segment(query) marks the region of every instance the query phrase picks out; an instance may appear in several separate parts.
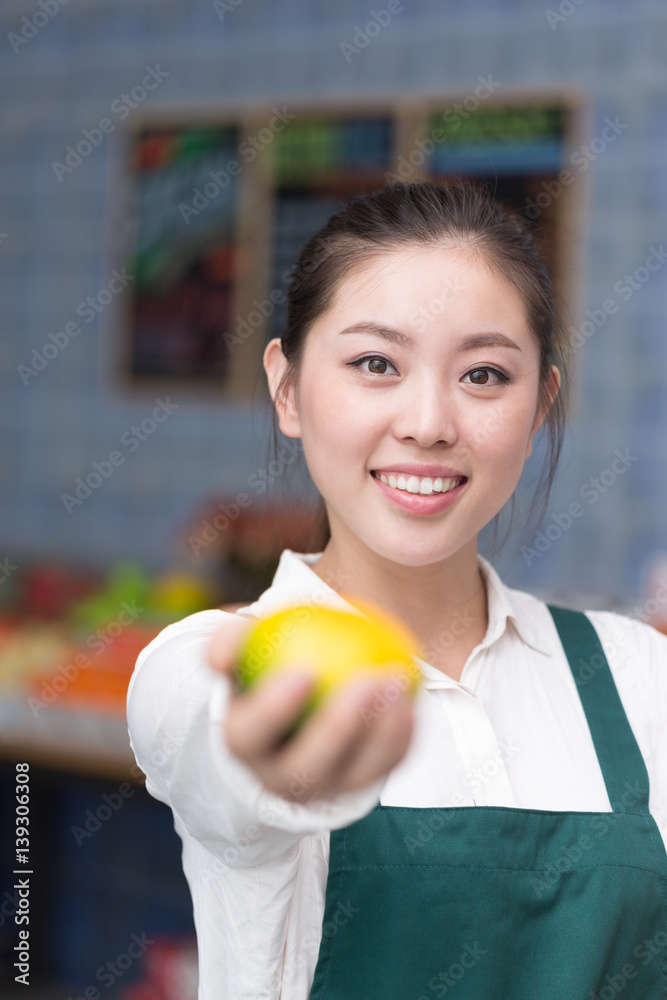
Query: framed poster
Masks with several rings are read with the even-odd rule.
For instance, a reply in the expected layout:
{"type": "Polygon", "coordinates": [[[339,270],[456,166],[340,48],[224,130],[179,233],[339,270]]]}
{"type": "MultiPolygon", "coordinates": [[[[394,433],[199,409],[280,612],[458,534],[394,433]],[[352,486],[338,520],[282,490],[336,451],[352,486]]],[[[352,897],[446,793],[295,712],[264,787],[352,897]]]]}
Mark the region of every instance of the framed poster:
{"type": "Polygon", "coordinates": [[[575,95],[484,95],[448,101],[437,95],[340,104],[333,101],[199,113],[163,112],[143,121],[129,137],[128,154],[133,190],[126,268],[135,276],[126,304],[121,368],[123,381],[136,387],[193,388],[196,393],[249,399],[254,390],[266,393],[259,373],[263,349],[269,337],[280,336],[285,324],[287,291],[294,263],[303,244],[352,194],[375,190],[393,180],[429,179],[441,184],[464,178],[487,185],[502,202],[531,221],[555,283],[560,308],[572,293],[565,288],[564,248],[570,251],[578,221],[575,193],[581,186],[560,184],[577,129],[581,102],[575,95]]]}
{"type": "Polygon", "coordinates": [[[134,275],[126,366],[130,378],[224,382],[229,373],[229,354],[220,335],[231,323],[234,306],[234,282],[238,251],[238,171],[228,173],[225,166],[233,160],[239,144],[239,128],[231,124],[212,127],[145,128],[134,136],[131,161],[136,183],[136,204],[133,225],[134,246],[126,268],[134,275]]]}

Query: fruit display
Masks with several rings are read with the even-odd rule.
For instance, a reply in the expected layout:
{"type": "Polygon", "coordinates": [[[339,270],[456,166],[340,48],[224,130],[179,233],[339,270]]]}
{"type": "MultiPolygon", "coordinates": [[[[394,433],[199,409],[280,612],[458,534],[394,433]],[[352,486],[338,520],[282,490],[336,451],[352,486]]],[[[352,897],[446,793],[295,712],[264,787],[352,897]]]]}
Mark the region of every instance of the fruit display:
{"type": "Polygon", "coordinates": [[[17,587],[19,598],[12,614],[6,613],[0,620],[0,696],[26,702],[33,720],[58,709],[77,709],[124,715],[128,684],[140,651],[168,624],[220,603],[211,587],[190,571],[176,570],[151,578],[141,566],[125,561],[112,566],[106,577],[49,565],[29,567],[17,587]]]}

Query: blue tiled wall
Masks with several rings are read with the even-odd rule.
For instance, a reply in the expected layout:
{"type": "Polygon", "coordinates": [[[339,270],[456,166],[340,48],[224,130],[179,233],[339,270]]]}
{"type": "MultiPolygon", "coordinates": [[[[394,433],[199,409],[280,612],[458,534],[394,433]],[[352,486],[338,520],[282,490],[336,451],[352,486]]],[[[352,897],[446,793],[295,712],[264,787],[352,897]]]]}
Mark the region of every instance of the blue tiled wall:
{"type": "MultiPolygon", "coordinates": [[[[122,432],[152,411],[154,396],[125,396],[109,373],[115,326],[110,310],[88,325],[44,371],[24,385],[16,369],[75,315],[76,304],[104,286],[117,259],[125,194],[119,173],[122,151],[118,130],[59,183],[50,164],[108,112],[111,102],[140,81],[147,65],[158,65],[170,75],[150,96],[145,106],[249,99],[289,103],[302,97],[462,90],[489,73],[507,89],[572,86],[591,98],[590,138],[600,134],[605,118],[619,116],[629,127],[587,171],[588,206],[576,239],[583,243],[583,274],[571,275],[582,289],[581,310],[598,308],[619,278],[638,267],[665,236],[667,189],[664,180],[667,128],[664,47],[667,11],[663,4],[585,0],[566,21],[550,26],[546,13],[560,5],[487,0],[464,5],[413,0],[367,48],[346,64],[339,46],[370,18],[371,4],[357,0],[245,0],[221,18],[208,0],[71,0],[16,53],[8,36],[41,9],[31,0],[5,0],[0,11],[0,88],[3,104],[0,198],[1,323],[0,398],[4,416],[0,433],[0,551],[23,561],[47,555],[103,563],[130,554],[157,568],[174,563],[178,528],[204,496],[222,491],[236,493],[264,460],[265,446],[248,407],[182,399],[178,411],[90,499],[68,516],[60,496],[116,447],[122,432]]],[[[527,589],[573,589],[634,600],[644,558],[667,548],[667,453],[665,265],[576,353],[575,396],[568,452],[548,512],[565,511],[585,482],[608,466],[617,448],[639,456],[629,471],[530,568],[518,550],[532,535],[516,533],[496,562],[508,582],[527,589]]]]}

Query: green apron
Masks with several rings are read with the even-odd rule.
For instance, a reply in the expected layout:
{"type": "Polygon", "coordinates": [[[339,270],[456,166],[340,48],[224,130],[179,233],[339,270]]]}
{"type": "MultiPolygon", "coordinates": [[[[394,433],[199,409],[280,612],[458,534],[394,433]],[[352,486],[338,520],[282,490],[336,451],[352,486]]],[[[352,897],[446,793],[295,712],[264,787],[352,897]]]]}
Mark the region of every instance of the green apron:
{"type": "Polygon", "coordinates": [[[583,613],[548,605],[576,681],[613,812],[564,812],[504,807],[413,808],[377,806],[368,816],[332,834],[321,944],[309,1000],[432,1000],[448,996],[460,1000],[616,1000],[665,1000],[667,996],[667,853],[656,822],[648,811],[648,775],[595,629],[583,613]]]}

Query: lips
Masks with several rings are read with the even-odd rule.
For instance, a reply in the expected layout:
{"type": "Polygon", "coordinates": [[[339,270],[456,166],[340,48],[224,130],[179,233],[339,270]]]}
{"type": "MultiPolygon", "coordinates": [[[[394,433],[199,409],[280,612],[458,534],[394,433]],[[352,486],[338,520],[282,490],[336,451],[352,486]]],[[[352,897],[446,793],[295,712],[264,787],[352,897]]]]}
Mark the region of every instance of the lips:
{"type": "Polygon", "coordinates": [[[370,474],[377,486],[393,506],[406,513],[421,515],[433,515],[438,514],[454,504],[467,485],[467,477],[462,476],[446,477],[426,477],[409,476],[404,473],[391,473],[386,475],[382,472],[375,470],[370,474]],[[394,486],[389,480],[390,475],[394,486]]]}

